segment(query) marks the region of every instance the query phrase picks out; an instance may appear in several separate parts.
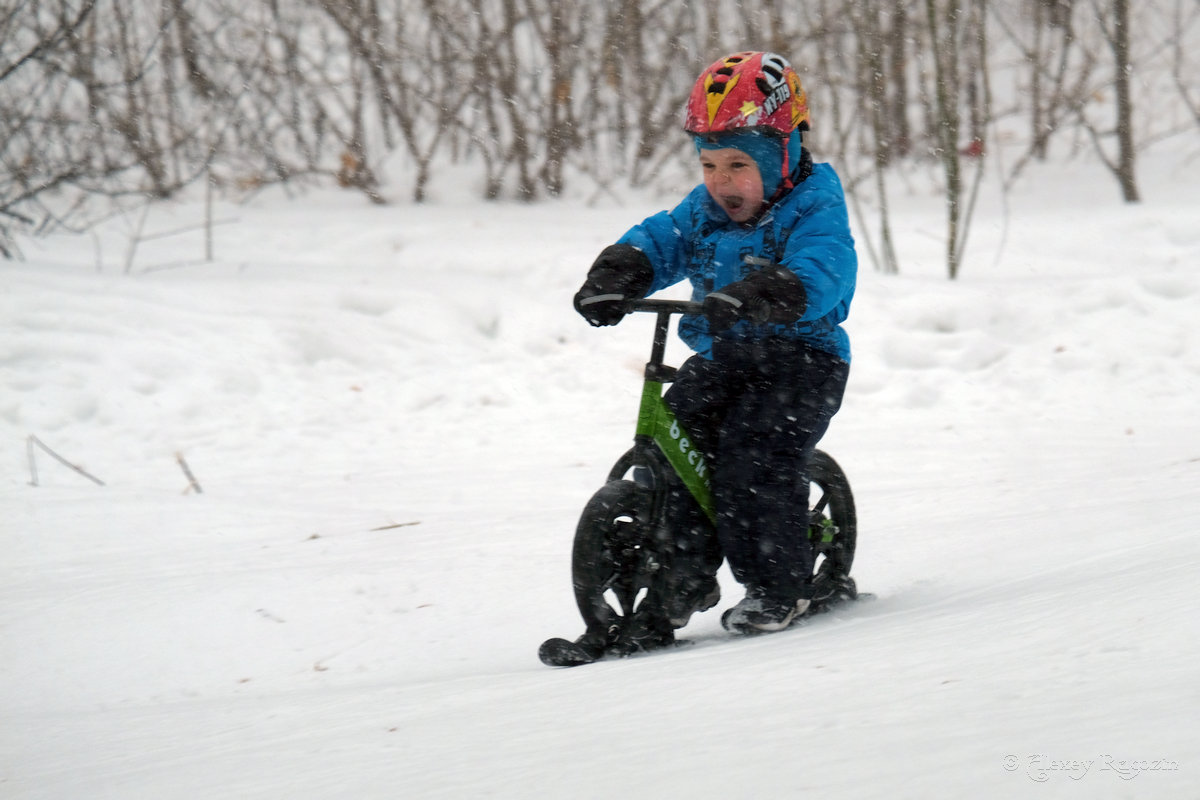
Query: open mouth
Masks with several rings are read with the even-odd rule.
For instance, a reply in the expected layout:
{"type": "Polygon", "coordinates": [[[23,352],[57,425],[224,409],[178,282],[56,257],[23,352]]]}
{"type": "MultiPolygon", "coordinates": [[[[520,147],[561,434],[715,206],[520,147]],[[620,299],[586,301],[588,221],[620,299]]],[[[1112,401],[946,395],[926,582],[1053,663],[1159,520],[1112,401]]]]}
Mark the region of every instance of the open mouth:
{"type": "Polygon", "coordinates": [[[732,212],[736,212],[744,206],[745,200],[739,196],[724,196],[722,199],[722,203],[726,210],[732,212]]]}

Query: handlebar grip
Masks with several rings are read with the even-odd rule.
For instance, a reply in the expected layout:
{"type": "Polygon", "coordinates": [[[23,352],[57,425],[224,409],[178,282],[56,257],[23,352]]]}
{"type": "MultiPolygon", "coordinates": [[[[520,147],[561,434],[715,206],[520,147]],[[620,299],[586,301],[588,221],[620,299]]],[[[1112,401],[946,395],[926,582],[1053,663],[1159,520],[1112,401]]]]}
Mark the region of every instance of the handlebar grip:
{"type": "Polygon", "coordinates": [[[613,302],[620,302],[626,299],[625,295],[621,294],[602,294],[585,298],[579,301],[579,306],[584,307],[598,303],[613,302]]]}

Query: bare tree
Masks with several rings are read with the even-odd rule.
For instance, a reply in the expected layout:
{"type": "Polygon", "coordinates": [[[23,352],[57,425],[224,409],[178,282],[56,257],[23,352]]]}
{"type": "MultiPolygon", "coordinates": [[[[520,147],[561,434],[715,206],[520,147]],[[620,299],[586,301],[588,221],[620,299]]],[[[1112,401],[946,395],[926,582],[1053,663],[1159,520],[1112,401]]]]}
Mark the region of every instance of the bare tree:
{"type": "Polygon", "coordinates": [[[908,156],[912,150],[912,136],[908,111],[909,103],[909,54],[911,33],[909,2],[894,2],[892,6],[890,29],[885,32],[888,73],[887,89],[888,93],[886,121],[888,125],[889,158],[908,156]]]}
{"type": "Polygon", "coordinates": [[[566,8],[562,3],[543,0],[526,0],[529,15],[546,55],[548,80],[545,110],[546,118],[543,126],[545,154],[540,177],[547,192],[554,197],[562,193],[565,184],[564,167],[572,150],[576,148],[579,123],[572,100],[589,7],[566,8]]]}
{"type": "Polygon", "coordinates": [[[1140,202],[1136,179],[1136,154],[1133,126],[1134,121],[1131,88],[1131,76],[1132,70],[1130,30],[1130,8],[1128,0],[1092,0],[1095,17],[1106,43],[1112,54],[1112,61],[1115,122],[1111,131],[1101,132],[1081,108],[1078,114],[1080,121],[1090,136],[1099,157],[1117,179],[1125,202],[1140,202]],[[1117,154],[1111,157],[1105,150],[1103,139],[1109,135],[1115,135],[1117,142],[1117,154]]]}
{"type": "Polygon", "coordinates": [[[993,119],[1020,120],[1023,151],[1005,185],[1062,142],[1093,141],[1100,161],[1117,176],[1126,200],[1137,198],[1136,149],[1200,124],[1194,44],[1200,9],[1194,0],[1002,0],[811,0],[612,0],[298,0],[18,0],[0,9],[0,256],[17,255],[17,235],[85,227],[104,210],[171,196],[205,174],[226,191],[329,180],[382,203],[391,167],[400,165],[415,202],[426,200],[438,166],[452,160],[475,167],[484,197],[536,198],[561,194],[572,179],[589,181],[604,192],[618,181],[642,187],[689,167],[692,155],[679,129],[683,104],[697,71],[730,49],[774,49],[789,57],[800,72],[813,106],[813,129],[804,139],[818,157],[838,163],[871,260],[888,272],[900,267],[890,228],[889,184],[934,155],[946,192],[948,273],[955,278],[961,268],[993,119]],[[1135,118],[1134,77],[1178,100],[1171,113],[1135,118]],[[990,81],[995,70],[1017,88],[995,109],[990,81]]]}
{"type": "MultiPolygon", "coordinates": [[[[0,169],[0,254],[11,258],[15,252],[15,228],[43,228],[53,220],[54,212],[41,201],[45,195],[81,180],[95,177],[96,169],[88,159],[62,146],[70,134],[56,111],[77,88],[63,62],[70,48],[69,44],[95,11],[96,0],[86,0],[73,9],[63,6],[56,15],[27,4],[13,7],[0,18],[0,169]]],[[[101,168],[110,174],[121,170],[121,166],[112,163],[101,168]]]]}
{"type": "Polygon", "coordinates": [[[203,107],[181,101],[203,85],[199,77],[182,81],[178,64],[166,60],[164,44],[174,36],[186,36],[190,21],[171,3],[161,6],[158,15],[135,14],[130,0],[63,0],[51,3],[22,3],[2,19],[6,30],[0,57],[0,251],[12,256],[14,225],[42,232],[88,225],[90,201],[101,196],[113,202],[166,198],[204,174],[220,134],[203,107]]]}
{"type": "Polygon", "coordinates": [[[1130,11],[1129,0],[1112,0],[1112,23],[1104,27],[1114,58],[1114,81],[1116,100],[1116,121],[1115,126],[1118,143],[1118,153],[1115,163],[1104,159],[1117,177],[1125,202],[1140,202],[1136,178],[1136,155],[1133,130],[1133,105],[1130,82],[1133,65],[1130,59],[1130,11]]]}
{"type": "Polygon", "coordinates": [[[1195,52],[1186,46],[1185,32],[1190,31],[1200,17],[1200,4],[1183,0],[1176,0],[1173,16],[1173,28],[1177,32],[1171,44],[1171,75],[1184,106],[1195,121],[1200,126],[1200,85],[1196,80],[1196,67],[1188,62],[1188,56],[1195,52]]]}
{"type": "MultiPolygon", "coordinates": [[[[878,252],[868,237],[868,250],[878,269],[886,273],[899,272],[899,262],[891,232],[887,184],[887,167],[894,157],[896,123],[894,119],[897,113],[891,101],[892,87],[896,80],[903,81],[904,75],[895,76],[889,69],[896,61],[886,59],[886,42],[895,43],[886,36],[883,20],[887,4],[873,0],[861,0],[852,8],[856,47],[858,55],[860,83],[858,93],[864,102],[864,118],[870,123],[863,127],[872,142],[873,154],[873,172],[878,205],[879,245],[878,252]]],[[[907,116],[902,109],[899,115],[907,116]]]]}
{"type": "Polygon", "coordinates": [[[1096,90],[1095,79],[1098,58],[1095,52],[1081,43],[1072,14],[1072,0],[1025,0],[1032,12],[1027,15],[1010,5],[993,3],[991,17],[1005,34],[1009,42],[1016,44],[1027,68],[1026,87],[1013,107],[997,112],[993,109],[993,116],[1024,115],[1029,123],[1030,134],[1025,144],[1025,151],[1015,162],[1004,181],[1007,190],[1033,161],[1046,161],[1050,145],[1056,135],[1068,128],[1069,123],[1078,120],[1083,108],[1090,102],[1096,90]]]}
{"type": "Polygon", "coordinates": [[[1190,31],[1200,17],[1200,4],[1186,0],[1176,0],[1172,17],[1175,34],[1171,42],[1171,74],[1172,80],[1186,109],[1198,125],[1200,125],[1200,86],[1196,80],[1197,66],[1188,62],[1188,57],[1195,51],[1186,46],[1185,32],[1190,31]]]}
{"type": "Polygon", "coordinates": [[[959,268],[959,247],[960,225],[963,215],[961,162],[958,147],[960,127],[959,36],[961,9],[959,0],[926,0],[927,21],[933,59],[936,103],[935,131],[936,151],[944,171],[947,213],[947,236],[946,251],[948,274],[951,279],[957,278],[959,268]]]}
{"type": "Polygon", "coordinates": [[[420,124],[427,119],[441,121],[427,84],[418,79],[426,60],[406,58],[410,35],[419,34],[421,18],[414,18],[405,30],[374,0],[347,2],[320,0],[319,7],[337,27],[349,52],[350,67],[334,97],[344,97],[347,86],[353,99],[343,107],[339,116],[351,120],[350,129],[341,134],[344,148],[341,157],[343,182],[373,188],[376,181],[366,165],[371,158],[364,138],[365,130],[363,99],[369,85],[374,107],[378,109],[385,129],[392,123],[399,129],[401,144],[417,169],[412,196],[415,202],[424,202],[433,159],[440,142],[441,127],[420,124]]]}

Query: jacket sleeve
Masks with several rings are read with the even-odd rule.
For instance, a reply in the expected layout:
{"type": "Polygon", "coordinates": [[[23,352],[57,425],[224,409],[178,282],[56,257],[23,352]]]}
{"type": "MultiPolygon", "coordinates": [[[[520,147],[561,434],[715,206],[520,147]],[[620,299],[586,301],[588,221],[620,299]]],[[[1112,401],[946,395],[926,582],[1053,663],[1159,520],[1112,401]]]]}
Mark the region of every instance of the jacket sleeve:
{"type": "MultiPolygon", "coordinates": [[[[663,211],[651,216],[629,230],[617,242],[633,245],[646,254],[654,268],[655,278],[649,293],[653,293],[676,283],[687,277],[690,258],[690,235],[694,223],[696,190],[692,191],[680,204],[670,211],[663,211]]],[[[701,192],[706,191],[702,185],[696,188],[701,192]]]]}
{"type": "MultiPolygon", "coordinates": [[[[850,301],[856,285],[857,259],[844,196],[840,182],[829,164],[817,164],[810,179],[801,185],[804,189],[796,210],[797,216],[784,251],[782,262],[799,277],[805,286],[808,305],[801,319],[805,322],[824,318],[850,301]]],[[[837,317],[845,318],[844,310],[837,317]]]]}

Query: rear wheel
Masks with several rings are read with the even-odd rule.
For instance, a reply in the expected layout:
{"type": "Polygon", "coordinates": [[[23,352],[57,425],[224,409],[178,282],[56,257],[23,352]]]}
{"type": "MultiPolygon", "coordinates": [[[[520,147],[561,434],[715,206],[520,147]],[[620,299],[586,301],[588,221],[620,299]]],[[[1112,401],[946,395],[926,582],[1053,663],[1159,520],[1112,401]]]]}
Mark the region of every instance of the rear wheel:
{"type": "Polygon", "coordinates": [[[813,455],[809,464],[810,496],[810,519],[809,536],[814,548],[814,575],[815,601],[819,603],[841,596],[852,599],[857,595],[854,582],[849,576],[855,553],[857,532],[856,510],[849,482],[844,472],[834,459],[819,449],[813,455]]]}

